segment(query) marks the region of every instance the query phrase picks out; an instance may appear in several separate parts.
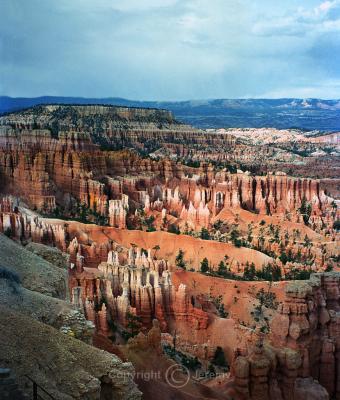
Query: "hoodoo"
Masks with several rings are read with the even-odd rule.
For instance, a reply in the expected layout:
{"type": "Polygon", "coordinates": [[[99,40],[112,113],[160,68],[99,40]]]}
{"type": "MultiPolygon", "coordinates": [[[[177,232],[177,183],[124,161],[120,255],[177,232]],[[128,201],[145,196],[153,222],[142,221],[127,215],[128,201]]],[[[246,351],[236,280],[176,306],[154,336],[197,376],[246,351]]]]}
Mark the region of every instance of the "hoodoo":
{"type": "MultiPolygon", "coordinates": [[[[178,122],[170,112],[163,110],[92,105],[42,105],[0,117],[0,230],[2,314],[0,318],[6,333],[0,356],[2,363],[14,373],[18,391],[28,394],[27,376],[56,398],[121,399],[156,398],[158,391],[170,400],[175,388],[183,399],[193,398],[251,400],[336,399],[340,396],[339,363],[340,329],[339,211],[336,191],[332,194],[322,178],[315,179],[304,174],[297,176],[282,171],[274,162],[278,149],[263,141],[263,132],[254,130],[251,144],[245,140],[249,132],[226,131],[203,131],[178,122]],[[260,170],[253,158],[259,147],[269,156],[260,170]],[[42,342],[48,350],[36,356],[33,351],[42,342]],[[15,334],[20,324],[27,326],[26,335],[15,334]],[[170,375],[173,368],[177,368],[178,376],[170,375]],[[19,351],[19,343],[26,343],[19,351]],[[52,357],[57,364],[47,361],[52,357]]],[[[296,132],[302,145],[325,146],[325,142],[296,132]]],[[[279,142],[289,148],[290,137],[279,142]]]]}

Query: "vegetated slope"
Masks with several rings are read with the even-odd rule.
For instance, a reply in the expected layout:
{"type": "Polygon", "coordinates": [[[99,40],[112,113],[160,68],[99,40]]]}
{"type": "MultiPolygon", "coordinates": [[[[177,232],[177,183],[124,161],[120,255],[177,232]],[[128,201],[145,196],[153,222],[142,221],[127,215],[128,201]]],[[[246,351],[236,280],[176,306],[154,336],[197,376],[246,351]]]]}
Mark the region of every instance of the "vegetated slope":
{"type": "Polygon", "coordinates": [[[85,132],[90,135],[94,143],[101,145],[103,149],[120,149],[132,146],[137,139],[143,139],[144,142],[157,139],[161,136],[173,141],[178,136],[199,133],[198,130],[177,121],[169,110],[103,105],[64,105],[39,105],[19,111],[7,114],[1,117],[0,124],[6,126],[18,127],[28,129],[47,129],[51,131],[53,137],[57,138],[60,132],[71,131],[85,132]]]}

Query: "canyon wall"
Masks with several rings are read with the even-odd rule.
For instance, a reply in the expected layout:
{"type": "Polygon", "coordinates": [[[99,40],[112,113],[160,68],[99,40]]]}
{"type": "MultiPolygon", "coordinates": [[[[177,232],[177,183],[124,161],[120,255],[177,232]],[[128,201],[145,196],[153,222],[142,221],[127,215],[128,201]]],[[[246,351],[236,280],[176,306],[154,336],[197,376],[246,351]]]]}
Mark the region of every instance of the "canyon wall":
{"type": "Polygon", "coordinates": [[[265,177],[254,177],[244,173],[231,174],[224,172],[214,173],[208,166],[205,170],[202,166],[192,178],[182,177],[180,181],[168,179],[164,186],[154,186],[146,203],[145,211],[164,209],[171,214],[176,213],[183,222],[188,224],[190,228],[196,229],[202,227],[208,227],[212,221],[218,220],[221,211],[230,209],[237,210],[242,208],[258,214],[271,215],[278,214],[294,222],[303,222],[303,216],[300,210],[303,203],[310,205],[310,214],[307,219],[313,228],[321,229],[325,226],[332,227],[333,222],[339,215],[333,199],[327,196],[320,188],[319,182],[311,179],[302,179],[289,177],[284,174],[270,174],[265,177]],[[150,201],[150,197],[156,201],[150,201]]]}
{"type": "Polygon", "coordinates": [[[233,365],[233,373],[238,390],[253,399],[280,399],[287,400],[299,398],[327,399],[329,398],[340,399],[339,362],[339,331],[340,321],[339,317],[340,303],[340,273],[322,273],[312,275],[311,279],[306,281],[295,281],[288,284],[285,290],[286,298],[279,306],[277,312],[271,321],[269,339],[259,332],[257,342],[247,350],[245,354],[235,354],[233,365]]]}
{"type": "MultiPolygon", "coordinates": [[[[113,123],[124,120],[128,126],[121,130],[126,134],[136,121],[146,117],[150,124],[156,117],[171,124],[166,129],[157,128],[158,132],[150,131],[157,143],[166,146],[172,141],[172,145],[183,141],[184,147],[195,149],[195,146],[214,146],[223,150],[223,142],[227,146],[232,145],[232,141],[216,132],[206,132],[194,130],[184,131],[182,140],[175,129],[183,129],[182,125],[175,122],[169,114],[151,110],[131,109],[131,116],[128,109],[117,110],[105,108],[69,106],[65,109],[61,106],[46,106],[5,116],[0,119],[0,178],[3,190],[21,197],[30,206],[49,214],[62,209],[69,213],[72,208],[78,207],[77,212],[71,216],[91,211],[93,220],[102,215],[101,221],[120,228],[126,227],[128,217],[141,207],[147,212],[158,211],[175,216],[179,225],[184,224],[195,230],[210,226],[223,209],[245,209],[255,213],[271,215],[280,214],[288,217],[293,221],[303,221],[299,210],[304,202],[311,206],[309,222],[314,229],[330,229],[338,216],[334,201],[325,194],[317,180],[288,177],[283,173],[269,174],[265,176],[253,176],[242,171],[232,174],[224,170],[217,170],[210,164],[202,162],[198,168],[189,167],[177,162],[165,159],[158,161],[141,157],[131,151],[101,151],[94,137],[93,129],[101,124],[91,117],[100,115],[113,123]],[[52,129],[56,117],[61,124],[56,133],[52,129]],[[88,208],[82,210],[79,204],[88,208]]],[[[147,139],[137,130],[130,139],[146,143],[147,139]]],[[[114,133],[112,137],[124,146],[127,144],[114,133]]],[[[106,136],[102,131],[100,138],[106,136]]]]}
{"type": "Polygon", "coordinates": [[[232,135],[225,133],[218,134],[206,132],[178,122],[169,111],[165,110],[93,105],[84,106],[72,105],[47,105],[30,108],[16,113],[9,114],[0,118],[0,125],[7,125],[19,129],[26,128],[31,129],[38,128],[51,130],[55,136],[61,131],[69,130],[74,131],[85,131],[90,133],[93,142],[112,149],[127,147],[132,147],[142,150],[157,150],[160,146],[168,147],[177,153],[182,154],[187,152],[186,145],[199,148],[199,146],[209,147],[214,146],[223,146],[227,148],[236,143],[232,135]]]}
{"type": "Polygon", "coordinates": [[[71,276],[71,286],[76,298],[74,302],[84,304],[88,318],[96,324],[98,330],[107,333],[108,328],[103,328],[106,318],[96,318],[95,305],[104,304],[105,313],[109,315],[109,319],[122,328],[127,329],[128,325],[128,314],[134,314],[138,316],[144,328],[151,328],[153,319],[157,319],[163,332],[167,332],[171,326],[178,326],[182,323],[190,326],[194,329],[206,329],[208,322],[208,315],[200,309],[192,305],[185,285],[181,285],[176,289],[171,280],[171,275],[166,261],[153,259],[149,250],[147,255],[139,249],[130,248],[127,263],[122,265],[117,252],[109,251],[107,262],[98,264],[98,271],[92,276],[78,269],[71,276]]]}

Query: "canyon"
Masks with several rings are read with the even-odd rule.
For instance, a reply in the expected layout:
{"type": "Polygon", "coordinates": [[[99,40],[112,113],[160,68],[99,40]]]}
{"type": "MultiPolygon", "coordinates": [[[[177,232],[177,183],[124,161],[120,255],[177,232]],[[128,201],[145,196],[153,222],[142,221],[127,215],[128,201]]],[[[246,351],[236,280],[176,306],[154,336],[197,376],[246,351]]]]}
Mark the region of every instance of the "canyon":
{"type": "MultiPolygon", "coordinates": [[[[17,329],[12,320],[31,326],[24,358],[30,359],[29,346],[47,340],[52,355],[56,351],[50,338],[56,336],[60,347],[75,354],[73,384],[67,384],[68,359],[53,366],[54,375],[60,373],[61,389],[53,380],[53,374],[45,369],[34,377],[51,387],[56,398],[131,399],[152,399],[160,395],[170,400],[176,392],[181,399],[288,400],[340,399],[340,273],[339,262],[340,216],[337,183],[339,179],[339,134],[315,135],[296,130],[254,129],[201,130],[179,122],[166,110],[97,105],[54,105],[37,106],[0,117],[0,228],[1,268],[14,270],[22,300],[10,291],[10,278],[0,278],[3,296],[1,320],[13,330],[17,329]],[[151,365],[157,365],[160,375],[150,381],[137,374],[149,370],[151,365]],[[187,383],[182,386],[169,378],[168,370],[180,365],[179,380],[187,383]],[[128,378],[121,387],[117,377],[123,370],[128,378]],[[40,269],[24,265],[33,256],[40,269]],[[53,311],[48,318],[48,304],[53,311]],[[40,331],[41,337],[30,333],[40,331]]],[[[15,373],[23,391],[23,368],[9,350],[0,356],[15,373]]],[[[5,349],[17,345],[7,338],[5,349]]],[[[29,367],[29,374],[34,374],[34,363],[29,367]]]]}

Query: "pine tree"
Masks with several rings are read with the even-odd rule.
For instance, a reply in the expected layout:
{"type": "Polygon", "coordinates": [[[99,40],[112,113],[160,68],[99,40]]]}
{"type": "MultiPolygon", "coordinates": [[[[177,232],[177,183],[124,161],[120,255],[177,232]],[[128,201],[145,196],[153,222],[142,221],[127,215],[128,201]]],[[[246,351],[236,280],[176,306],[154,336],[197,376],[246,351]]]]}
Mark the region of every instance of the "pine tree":
{"type": "Polygon", "coordinates": [[[201,272],[204,273],[208,272],[209,270],[209,263],[207,258],[204,258],[201,262],[201,272]]]}
{"type": "Polygon", "coordinates": [[[212,364],[219,367],[228,367],[228,363],[227,363],[223,349],[219,346],[218,345],[215,351],[214,357],[212,361],[212,364]]]}
{"type": "Polygon", "coordinates": [[[186,265],[184,259],[184,253],[182,249],[180,249],[176,257],[175,262],[176,266],[180,268],[185,269],[186,265]]]}

